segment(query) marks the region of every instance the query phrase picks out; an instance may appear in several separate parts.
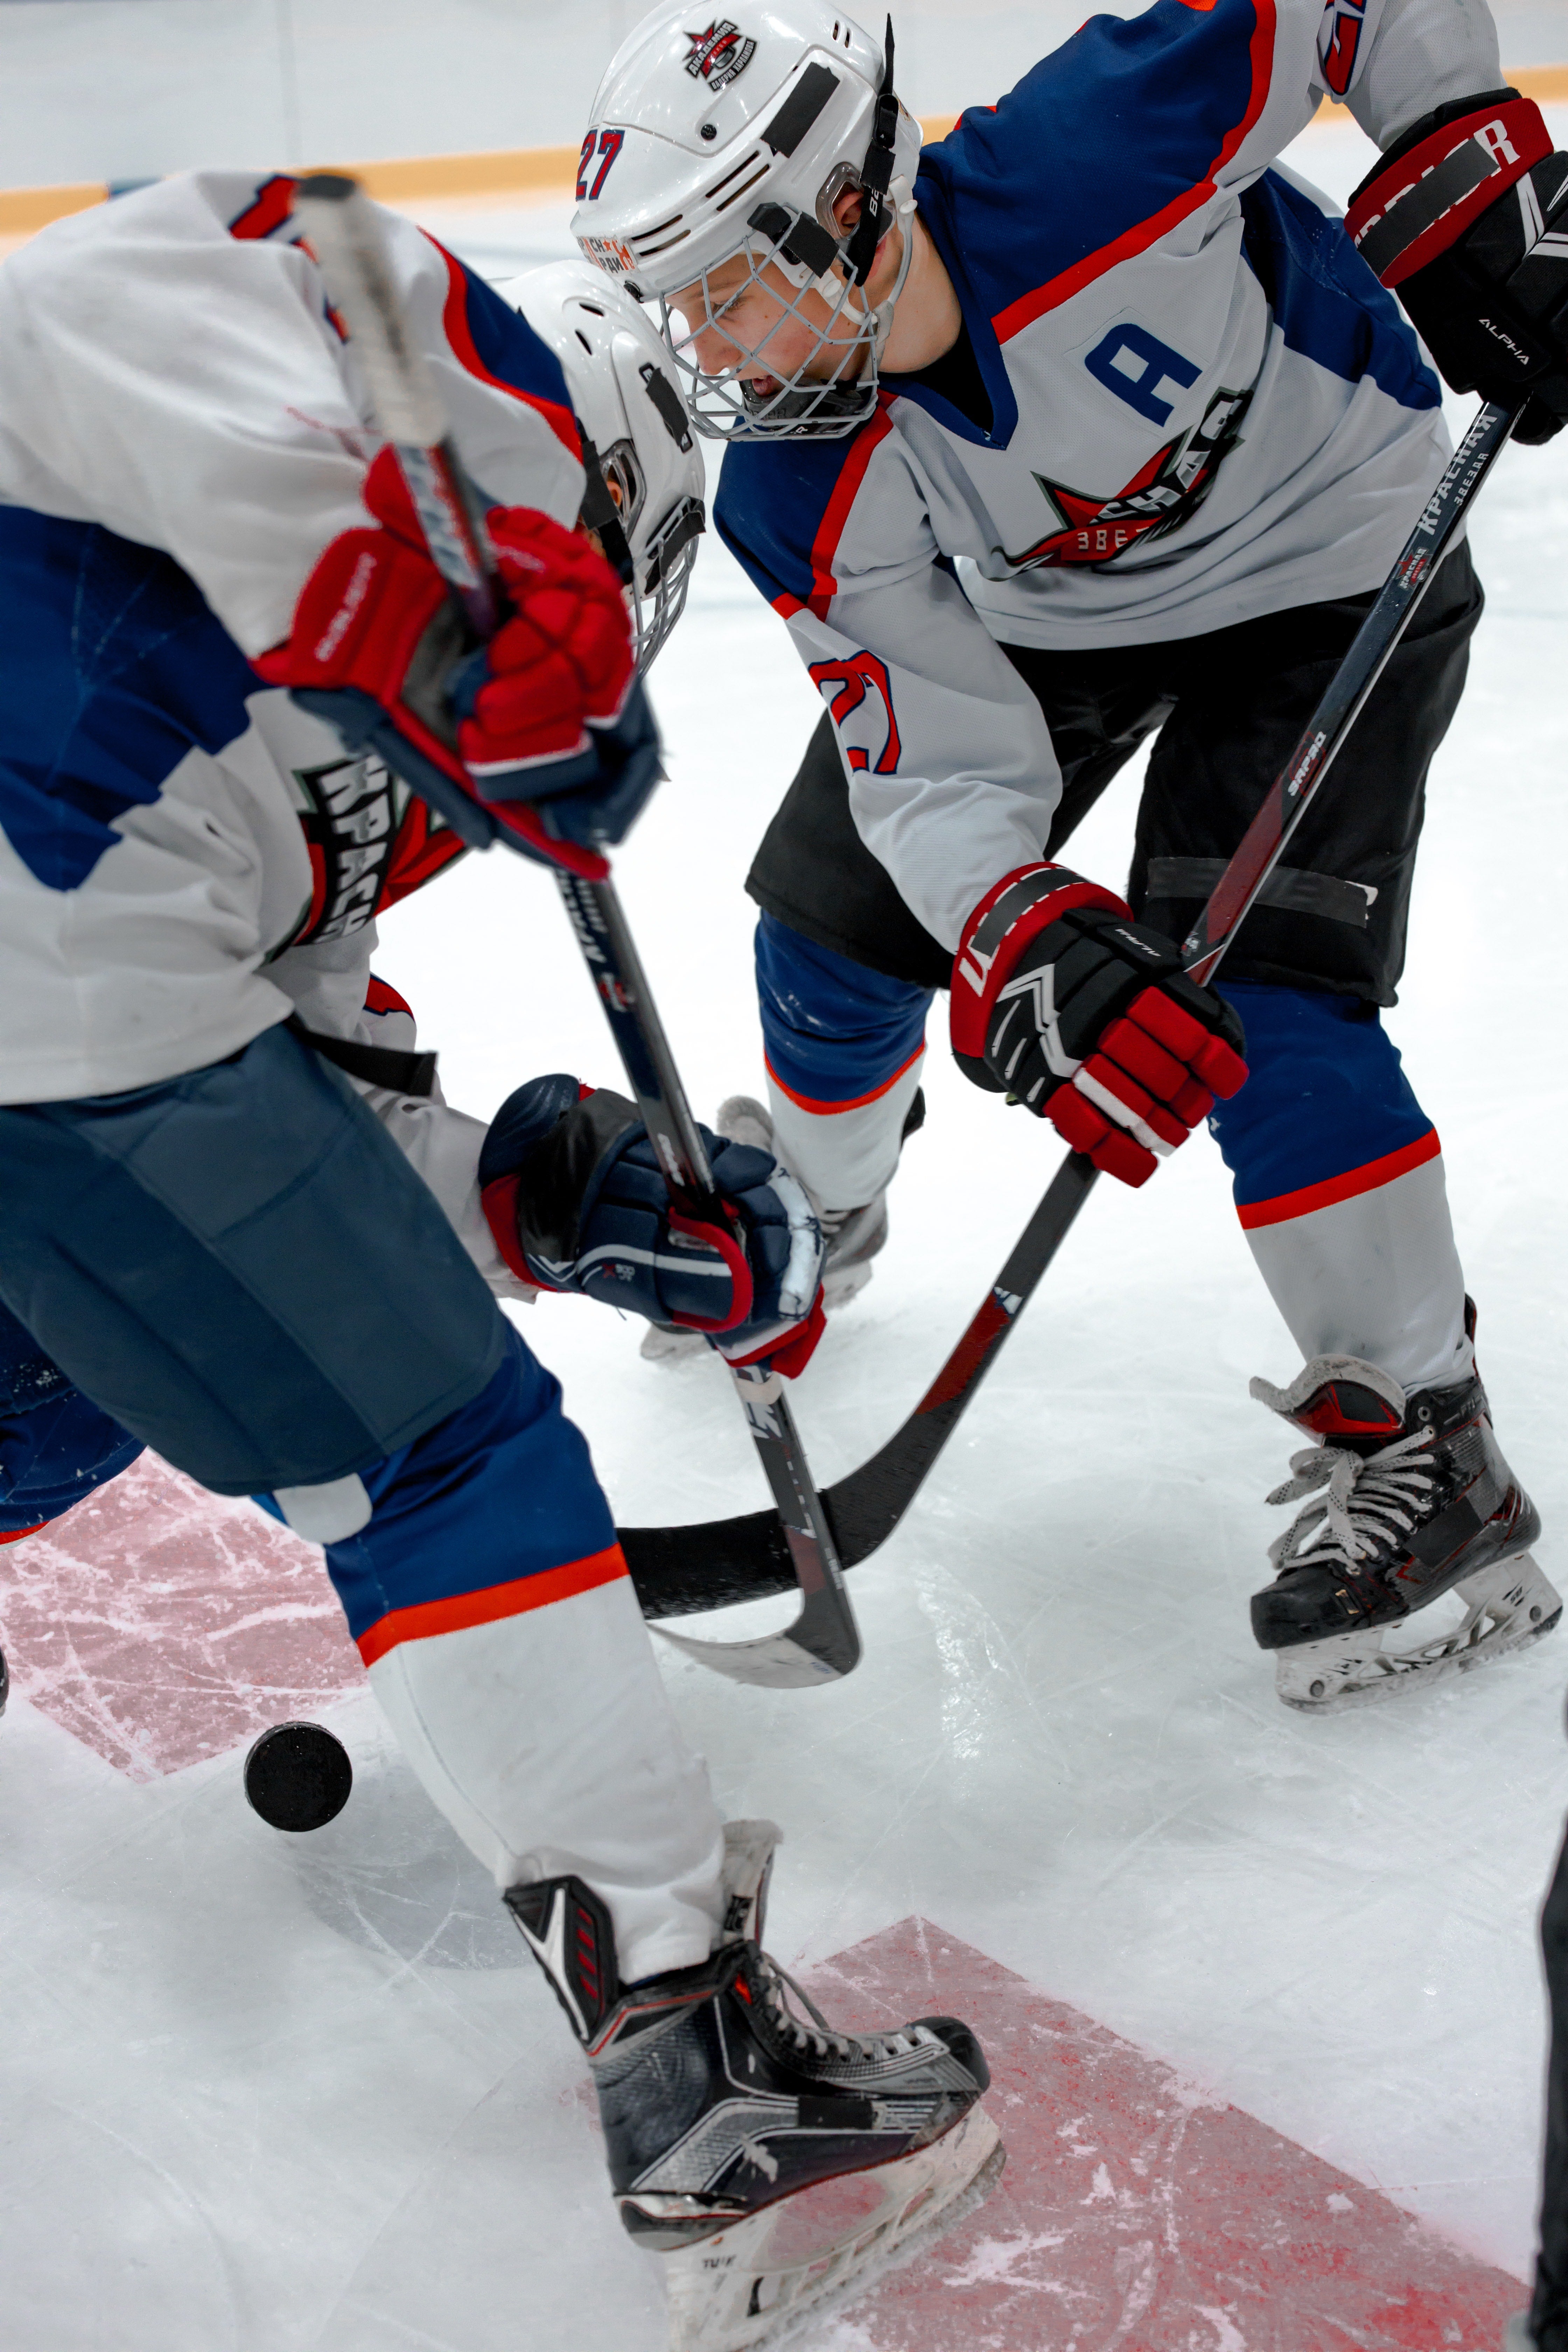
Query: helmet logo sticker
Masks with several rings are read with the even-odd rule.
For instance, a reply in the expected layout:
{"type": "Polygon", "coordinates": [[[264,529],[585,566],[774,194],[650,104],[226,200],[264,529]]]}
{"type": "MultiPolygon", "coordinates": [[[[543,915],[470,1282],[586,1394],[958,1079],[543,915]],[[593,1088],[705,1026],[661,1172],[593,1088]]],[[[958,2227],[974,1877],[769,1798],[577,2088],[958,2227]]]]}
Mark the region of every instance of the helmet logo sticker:
{"type": "Polygon", "coordinates": [[[693,46],[684,68],[692,77],[705,80],[713,93],[723,89],[745,71],[755,53],[755,40],[742,37],[733,20],[715,20],[700,32],[688,32],[685,37],[693,46]]]}

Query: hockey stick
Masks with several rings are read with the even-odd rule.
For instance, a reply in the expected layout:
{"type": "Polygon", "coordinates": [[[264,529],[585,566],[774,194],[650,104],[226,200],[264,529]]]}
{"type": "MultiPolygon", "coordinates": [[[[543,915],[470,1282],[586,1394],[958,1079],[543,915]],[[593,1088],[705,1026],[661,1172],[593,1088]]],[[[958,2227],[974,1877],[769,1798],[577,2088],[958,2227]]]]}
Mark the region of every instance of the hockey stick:
{"type": "MultiPolygon", "coordinates": [[[[479,642],[493,635],[507,610],[479,499],[461,465],[429,363],[411,336],[399,291],[386,258],[379,217],[351,177],[320,173],[297,183],[293,210],[309,237],[334,308],[345,320],[364,372],[376,419],[393,446],[431,556],[479,642]]],[[[774,1511],[762,1515],[778,1538],[803,1600],[799,1614],[786,1631],[738,1643],[707,1643],[668,1633],[665,1638],[732,1679],[776,1687],[804,1687],[839,1678],[858,1664],[861,1644],[837,1552],[779,1376],[756,1368],[731,1370],[774,1500],[774,1511]]],[[[601,1001],[675,1210],[700,1222],[727,1223],[706,1155],[605,859],[587,854],[588,875],[554,870],[573,929],[601,1001]]]]}
{"type": "MultiPolygon", "coordinates": [[[[1283,771],[1274,782],[1183,949],[1184,969],[1198,982],[1208,982],[1265,885],[1397,645],[1464,516],[1510,433],[1518,411],[1488,403],[1479,410],[1283,771]]],[[[964,1334],[912,1412],[880,1451],[821,1495],[841,1562],[851,1568],[868,1558],[898,1526],[1083,1206],[1099,1173],[1084,1156],[1069,1152],[964,1334]]],[[[655,1618],[710,1610],[786,1590],[791,1571],[779,1521],[764,1512],[675,1528],[629,1528],[619,1531],[645,1613],[655,1618]]]]}

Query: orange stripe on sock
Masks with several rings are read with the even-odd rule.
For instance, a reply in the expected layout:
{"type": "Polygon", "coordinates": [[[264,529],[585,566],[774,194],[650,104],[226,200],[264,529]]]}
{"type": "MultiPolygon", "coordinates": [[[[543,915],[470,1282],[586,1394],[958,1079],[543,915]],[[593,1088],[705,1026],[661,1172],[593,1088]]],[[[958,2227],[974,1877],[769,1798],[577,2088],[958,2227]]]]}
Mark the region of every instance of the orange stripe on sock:
{"type": "Polygon", "coordinates": [[[861,1096],[848,1100],[829,1102],[817,1100],[797,1093],[783,1080],[764,1055],[764,1065],[772,1080],[795,1107],[816,1115],[830,1115],[845,1113],[865,1106],[879,1098],[891,1089],[922,1055],[926,1049],[924,1041],[888,1079],[861,1096]]]}
{"type": "Polygon", "coordinates": [[[1411,1144],[1341,1175],[1269,1200],[1238,1207],[1238,1221],[1245,1231],[1291,1220],[1380,1188],[1417,1167],[1441,1156],[1441,1143],[1435,1128],[1411,1144]]]}
{"type": "Polygon", "coordinates": [[[595,1555],[490,1588],[392,1611],[358,1639],[357,1647],[367,1668],[403,1641],[426,1638],[493,1622],[559,1601],[626,1577],[629,1572],[618,1542],[595,1555]]]}

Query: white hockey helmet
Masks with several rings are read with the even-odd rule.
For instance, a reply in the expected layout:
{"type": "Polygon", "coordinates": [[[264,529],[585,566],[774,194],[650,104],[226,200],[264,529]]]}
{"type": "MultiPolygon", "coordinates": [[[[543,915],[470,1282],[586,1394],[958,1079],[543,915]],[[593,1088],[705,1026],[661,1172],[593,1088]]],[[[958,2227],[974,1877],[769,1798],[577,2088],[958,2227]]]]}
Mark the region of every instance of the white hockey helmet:
{"type": "Polygon", "coordinates": [[[646,312],[586,261],[571,257],[499,283],[496,290],[521,313],[560,361],[584,446],[585,486],[582,515],[621,576],[631,609],[639,669],[648,669],[682,612],[698,540],[706,527],[704,464],[684,403],[672,379],[668,350],[646,312]]]}
{"type": "Polygon", "coordinates": [[[908,266],[921,132],[894,95],[891,19],[884,47],[827,0],[773,0],[740,20],[696,17],[678,0],[665,0],[628,37],[605,72],[581,152],[573,231],[586,257],[643,300],[655,301],[699,431],[720,439],[846,435],[874,412],[879,358],[908,266]],[[804,364],[761,385],[742,381],[742,368],[768,355],[740,341],[725,315],[770,266],[775,300],[781,278],[795,289],[785,313],[810,325],[816,340],[804,364]],[[904,233],[899,281],[874,311],[861,295],[883,235],[897,224],[904,233]],[[712,320],[737,352],[736,364],[712,374],[699,364],[694,337],[712,320]],[[862,221],[846,236],[835,226],[832,206],[847,186],[863,191],[862,221]],[[749,274],[728,296],[710,296],[709,272],[740,257],[749,274]],[[669,295],[698,284],[707,315],[689,321],[669,309],[669,295]],[[827,322],[798,307],[813,293],[826,306],[827,322]],[[824,352],[837,363],[826,381],[818,374],[824,352]]]}

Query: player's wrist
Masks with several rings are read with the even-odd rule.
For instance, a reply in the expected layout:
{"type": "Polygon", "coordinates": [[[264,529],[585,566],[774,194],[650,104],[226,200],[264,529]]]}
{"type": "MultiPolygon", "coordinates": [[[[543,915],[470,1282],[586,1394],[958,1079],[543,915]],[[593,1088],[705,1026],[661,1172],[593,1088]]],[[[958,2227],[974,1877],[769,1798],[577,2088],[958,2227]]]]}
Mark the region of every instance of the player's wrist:
{"type": "Polygon", "coordinates": [[[951,1038],[955,1057],[976,1084],[995,1090],[997,1080],[984,1072],[986,1031],[999,998],[1025,951],[1039,935],[1074,911],[1097,911],[1130,919],[1126,902],[1102,886],[1048,860],[1014,869],[993,886],[967,918],[953,963],[950,1003],[951,1038]]]}

